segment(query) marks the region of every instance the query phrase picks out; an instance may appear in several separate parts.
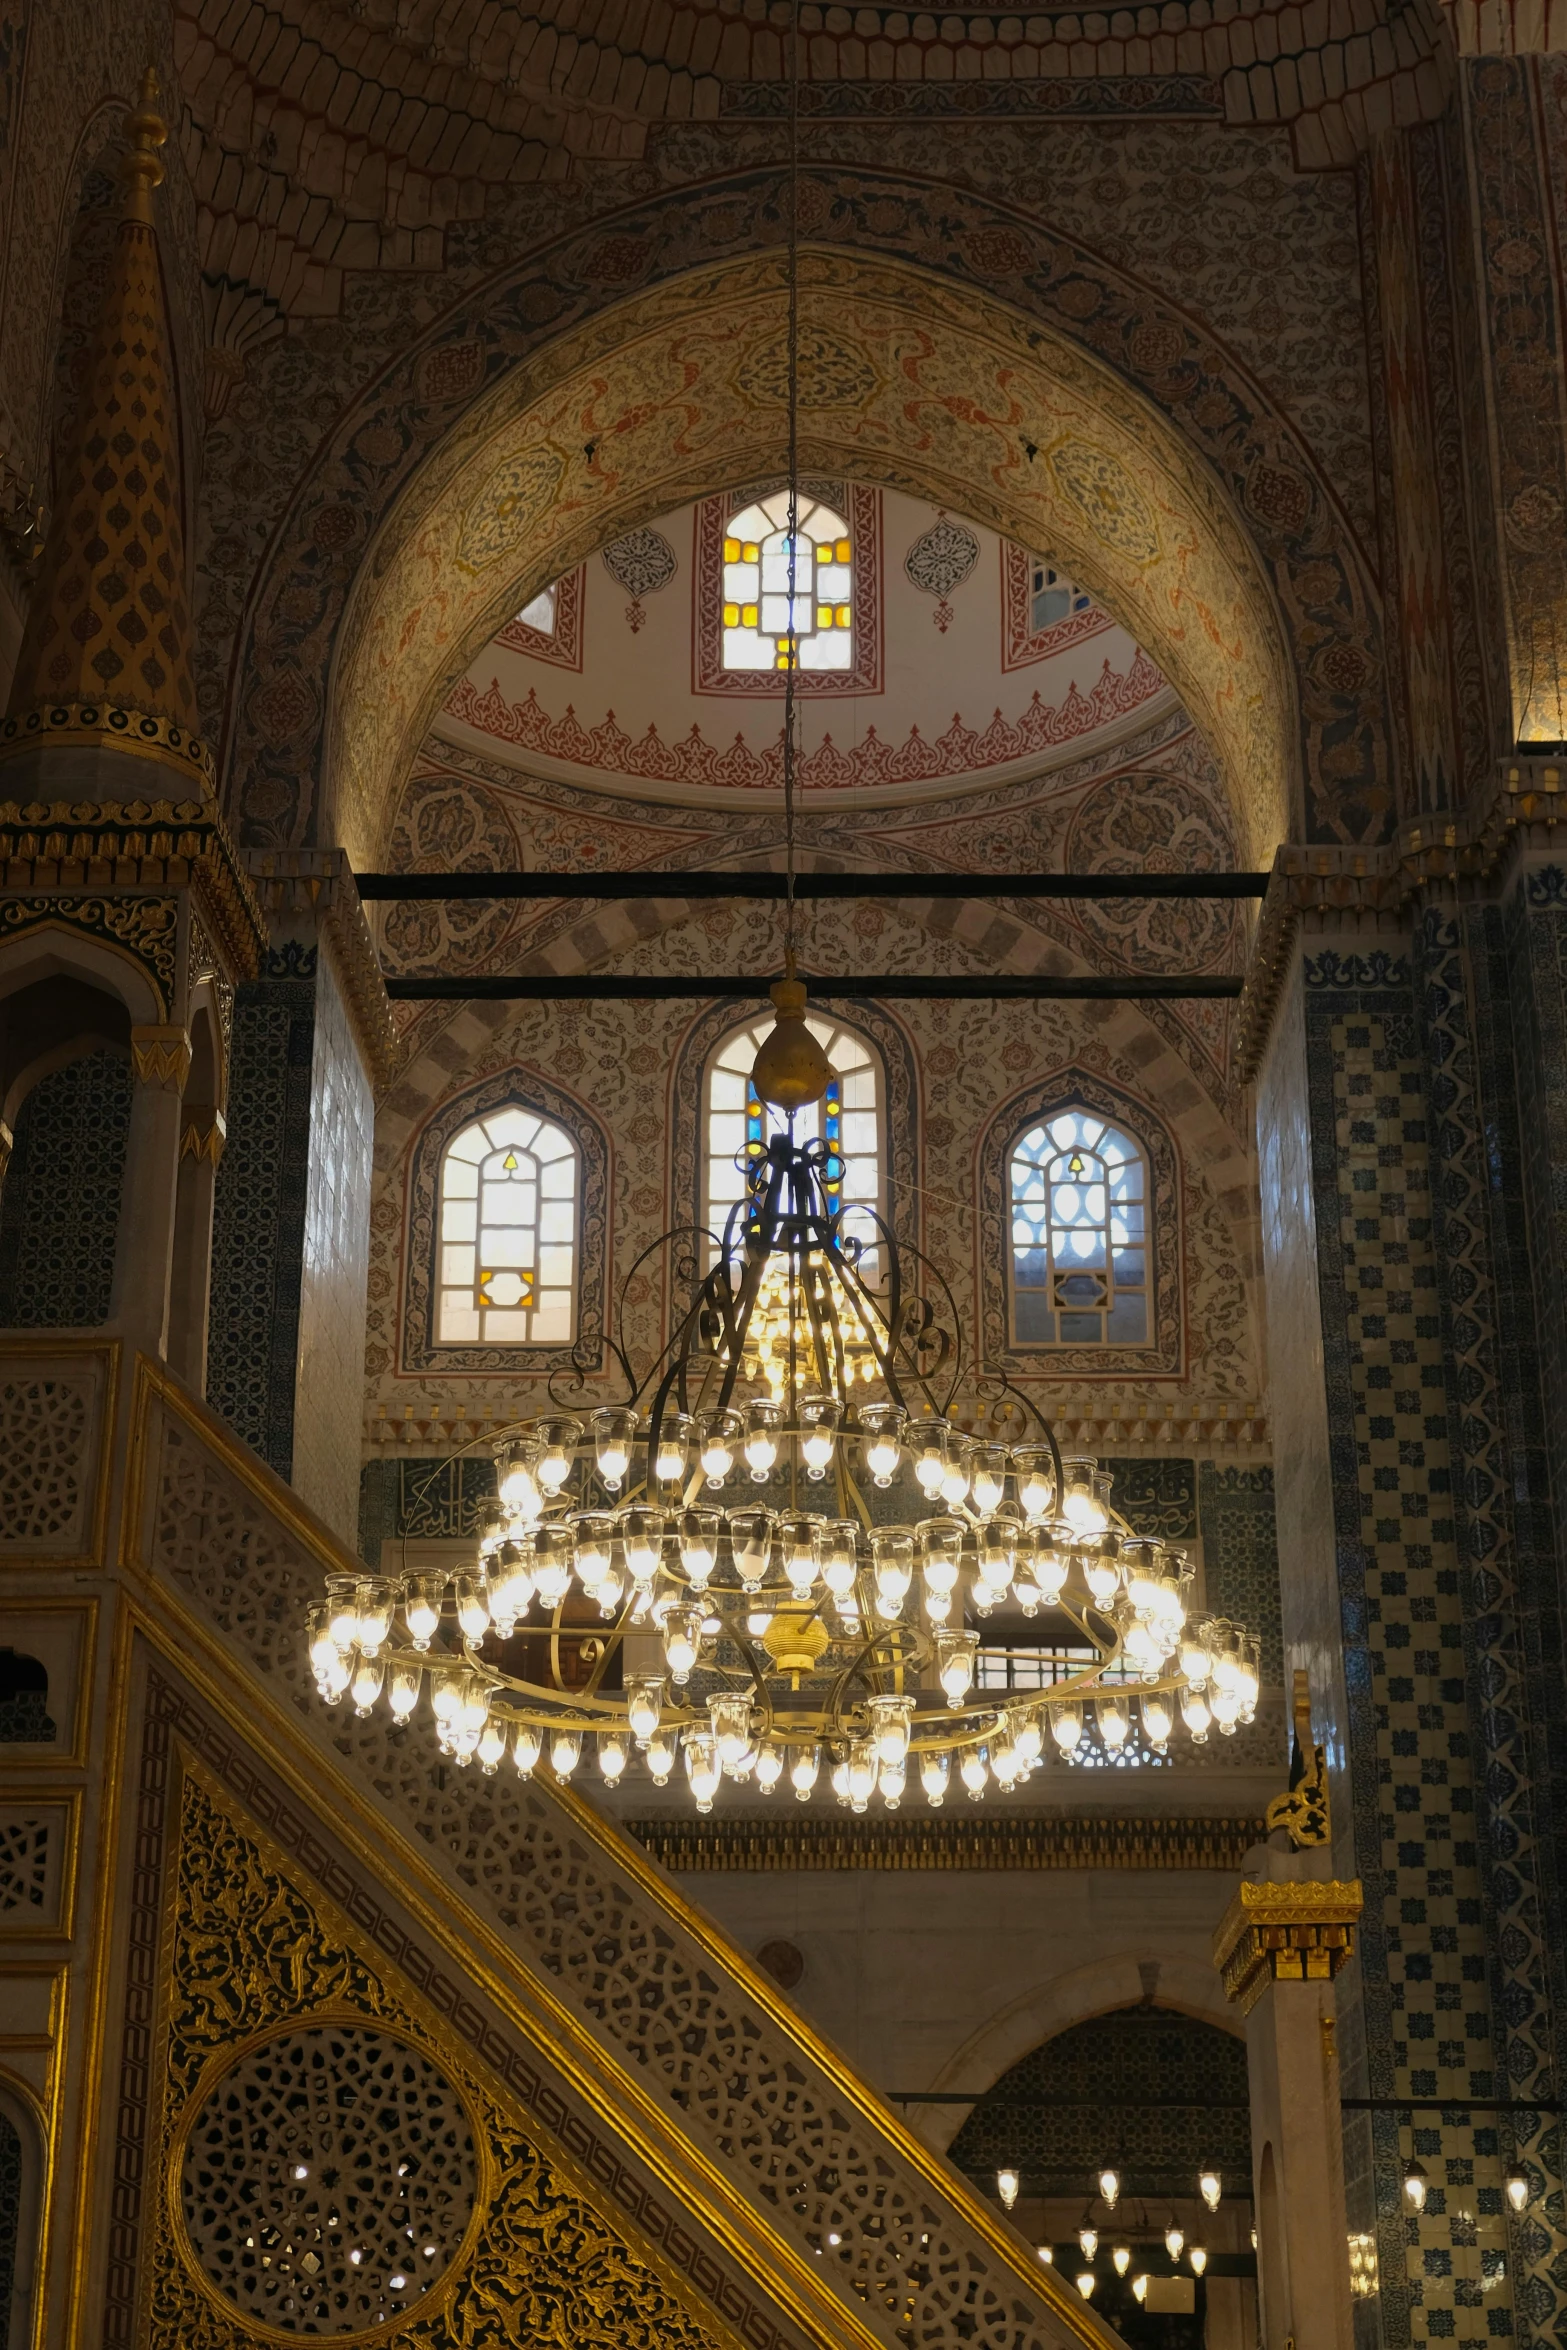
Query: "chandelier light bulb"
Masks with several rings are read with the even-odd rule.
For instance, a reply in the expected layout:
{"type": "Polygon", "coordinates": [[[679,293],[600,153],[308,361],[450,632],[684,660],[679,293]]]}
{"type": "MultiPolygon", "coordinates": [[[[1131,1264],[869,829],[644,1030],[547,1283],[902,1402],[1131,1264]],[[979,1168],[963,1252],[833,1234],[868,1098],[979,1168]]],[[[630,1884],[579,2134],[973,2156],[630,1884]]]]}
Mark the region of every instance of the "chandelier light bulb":
{"type": "Polygon", "coordinates": [[[538,1728],[530,1723],[518,1722],[513,1734],[513,1760],[519,1775],[525,1779],[531,1776],[542,1754],[542,1735],[538,1728]]]}
{"type": "Polygon", "coordinates": [[[1096,1717],[1099,1734],[1106,1749],[1113,1753],[1118,1752],[1126,1745],[1131,1726],[1129,1707],[1124,1698],[1101,1696],[1096,1707],[1096,1717]]]}
{"type": "Polygon", "coordinates": [[[452,1589],[458,1623],[465,1639],[474,1642],[482,1640],[489,1629],[490,1617],[485,1592],[478,1578],[471,1575],[459,1574],[452,1577],[452,1589]]]}
{"type": "Polygon", "coordinates": [[[335,1665],[342,1654],[332,1630],[327,1610],[321,1606],[310,1609],[307,1621],[307,1650],[312,1669],[319,1675],[324,1669],[335,1665]]]}
{"type": "Polygon", "coordinates": [[[569,1778],[576,1768],[580,1759],[582,1742],[580,1732],[556,1732],[551,1740],[549,1757],[551,1769],[562,1779],[569,1778]]]}
{"type": "Polygon", "coordinates": [[[1205,2272],[1208,2262],[1208,2253],[1206,2248],[1200,2241],[1190,2245],[1187,2252],[1188,2261],[1195,2275],[1201,2277],[1205,2272]]]}
{"type": "Polygon", "coordinates": [[[746,1694],[715,1696],[709,1702],[711,1732],[722,1768],[732,1772],[749,1757],[752,1745],[750,1695],[746,1694]]]}
{"type": "Polygon", "coordinates": [[[771,1742],[766,1742],[757,1751],[754,1768],[754,1775],[759,1791],[765,1794],[771,1793],[783,1775],[786,1759],[783,1750],[771,1742]]]}
{"type": "Polygon", "coordinates": [[[491,1717],[486,1723],[479,1736],[477,1754],[482,1769],[486,1776],[493,1776],[507,1751],[507,1733],[503,1723],[491,1717]]]}
{"type": "Polygon", "coordinates": [[[942,1808],[949,1784],[950,1770],[949,1757],[942,1753],[928,1752],[921,1757],[920,1768],[921,1787],[931,1808],[942,1808]]]}
{"type": "Polygon", "coordinates": [[[1173,2263],[1179,2261],[1185,2244],[1185,2232],[1176,2221],[1172,2221],[1165,2231],[1164,2239],[1167,2252],[1173,2263]]]}
{"type": "Polygon", "coordinates": [[[559,1524],[540,1527],[534,1541],[533,1576],[538,1598],[544,1606],[553,1610],[563,1601],[571,1585],[576,1538],[570,1528],[559,1524]]]}
{"type": "Polygon", "coordinates": [[[743,1451],[753,1482],[765,1483],[771,1475],[777,1460],[780,1417],[777,1405],[767,1400],[756,1400],[747,1407],[743,1451]]]}
{"type": "Polygon", "coordinates": [[[391,1630],[395,1609],[395,1587],[389,1579],[376,1577],[359,1582],[357,1600],[358,1626],[358,1645],[365,1655],[377,1655],[385,1645],[391,1630]]]}
{"type": "Polygon", "coordinates": [[[1143,1733],[1149,1744],[1158,1752],[1163,1752],[1174,1730],[1175,1716],[1170,1698],[1165,1693],[1147,1693],[1140,1698],[1140,1711],[1143,1733]]]}
{"type": "Polygon", "coordinates": [[[492,1621],[503,1637],[509,1636],[518,1618],[526,1613],[534,1594],[534,1579],[530,1570],[533,1557],[533,1545],[506,1541],[494,1555],[489,1582],[489,1603],[492,1621]]]}
{"type": "Polygon", "coordinates": [[[655,1785],[661,1788],[665,1786],[673,1772],[677,1758],[677,1748],[673,1734],[660,1730],[649,1739],[646,1752],[646,1759],[650,1775],[655,1785]]]}
{"type": "Polygon", "coordinates": [[[1100,2197],[1108,2209],[1113,2212],[1119,2200],[1121,2184],[1119,2172],[1114,2166],[1107,2166],[1101,2169],[1098,2180],[1100,2197]]]}
{"type": "Polygon", "coordinates": [[[1509,2205],[1514,2212],[1520,2214],[1525,2210],[1530,2199],[1530,2181],[1527,2171],[1516,2161],[1508,2169],[1505,2179],[1505,2192],[1509,2205]]]}
{"type": "Polygon", "coordinates": [[[656,1481],[665,1486],[677,1486],[683,1483],[689,1468],[689,1453],[693,1424],[689,1416],[679,1412],[663,1414],[653,1457],[653,1470],[656,1481]]]}
{"type": "Polygon", "coordinates": [[[957,1508],[967,1499],[970,1488],[971,1446],[966,1436],[949,1429],[946,1438],[944,1471],[939,1484],[940,1495],[949,1508],[957,1508]]]}
{"type": "Polygon", "coordinates": [[[1145,2273],[1141,2273],[1132,2280],[1132,2291],[1135,2299],[1140,2307],[1145,2303],[1149,2279],[1145,2273]]]}
{"type": "Polygon", "coordinates": [[[911,1421],[907,1431],[907,1442],[916,1481],[927,1502],[933,1502],[940,1493],[946,1472],[949,1431],[946,1421],[939,1418],[927,1417],[911,1421]]]}
{"type": "Polygon", "coordinates": [[[1097,2280],[1093,2271],[1088,2268],[1077,2274],[1075,2281],[1076,2287],[1081,2297],[1086,2301],[1092,2298],[1097,2280]]]}
{"type": "Polygon", "coordinates": [[[877,1528],[872,1531],[872,1556],[878,1606],[884,1617],[894,1620],[899,1616],[913,1577],[913,1537],[905,1528],[877,1528]]]}
{"type": "Polygon", "coordinates": [[[957,1710],[963,1706],[972,1686],[978,1646],[978,1635],[970,1631],[940,1630],[934,1635],[938,1676],[950,1709],[957,1710]]]}
{"type": "Polygon", "coordinates": [[[1031,1443],[1013,1448],[1012,1456],[1018,1502],[1028,1520],[1039,1521],[1049,1514],[1055,1503],[1054,1462],[1050,1447],[1044,1444],[1031,1443]]]}
{"type": "Polygon", "coordinates": [[[639,1415],[633,1408],[607,1407],[593,1413],[591,1423],[596,1466],[601,1481],[608,1492],[617,1494],[629,1471],[639,1415]]]}
{"type": "Polygon", "coordinates": [[[960,1775],[972,1800],[979,1800],[984,1794],[988,1778],[988,1770],[986,1756],[982,1750],[970,1748],[962,1755],[960,1763],[960,1775]]]}
{"type": "Polygon", "coordinates": [[[615,1519],[613,1513],[602,1511],[583,1511],[575,1514],[569,1522],[575,1537],[575,1566],[578,1579],[585,1591],[593,1594],[610,1572],[615,1538],[615,1519]]]}
{"type": "Polygon", "coordinates": [[[497,1460],[497,1490],[500,1501],[514,1514],[537,1518],[544,1503],[537,1472],[542,1448],[536,1440],[515,1442],[507,1447],[497,1460]]]}
{"type": "Polygon", "coordinates": [[[615,1733],[601,1734],[598,1743],[598,1757],[601,1776],[607,1784],[612,1786],[618,1783],[625,1771],[628,1758],[626,1742],[615,1733]]]}
{"type": "Polygon", "coordinates": [[[628,1724],[638,1745],[645,1746],[658,1731],[663,1710],[664,1686],[662,1676],[638,1676],[628,1680],[626,1688],[628,1724]]]}
{"type": "Polygon", "coordinates": [[[539,1448],[535,1471],[539,1484],[550,1497],[557,1495],[569,1480],[574,1463],[575,1448],[583,1438],[583,1424],[573,1417],[545,1419],[539,1430],[539,1448]]]}
{"type": "Polygon", "coordinates": [[[671,1679],[677,1684],[683,1684],[696,1665],[700,1652],[705,1611],[699,1606],[687,1604],[671,1607],[665,1618],[663,1632],[666,1661],[671,1679]]]}
{"type": "Polygon", "coordinates": [[[416,1649],[427,1650],[440,1626],[446,1576],[436,1573],[423,1573],[410,1578],[407,1597],[404,1603],[404,1620],[411,1640],[416,1649]]]}
{"type": "Polygon", "coordinates": [[[1125,2278],[1130,2266],[1132,2254],[1130,2246],[1121,2242],[1112,2249],[1112,2261],[1117,2277],[1125,2278]]]}
{"type": "Polygon", "coordinates": [[[640,1505],[630,1505],[620,1512],[620,1534],[626,1566],[633,1582],[643,1589],[651,1584],[659,1566],[662,1554],[665,1523],[661,1510],[640,1505]]]}
{"type": "Polygon", "coordinates": [[[798,1800],[805,1802],[810,1800],[819,1776],[821,1764],[821,1752],[818,1746],[813,1745],[795,1750],[789,1768],[790,1781],[798,1800]]]}
{"type": "Polygon", "coordinates": [[[862,1436],[862,1450],[866,1468],[876,1486],[881,1490],[889,1487],[900,1466],[902,1454],[902,1437],[907,1416],[902,1407],[888,1403],[861,1403],[858,1418],[862,1436]]]}
{"type": "Polygon", "coordinates": [[[692,1507],[680,1513],[677,1530],[682,1568],[691,1587],[699,1591],[706,1588],[717,1562],[723,1524],[722,1513],[716,1509],[692,1507]]]}
{"type": "Polygon", "coordinates": [[[1181,1705],[1182,1720],[1194,1744],[1199,1745],[1205,1744],[1212,1717],[1203,1695],[1189,1688],[1184,1694],[1181,1705]]]}
{"type": "Polygon", "coordinates": [[[1019,2173],[1013,2168],[1005,2167],[998,2170],[996,2180],[998,2196],[1006,2209],[1010,2211],[1016,2204],[1021,2184],[1019,2173]]]}
{"type": "Polygon", "coordinates": [[[733,1469],[742,1429],[741,1415],[730,1407],[702,1414],[697,1423],[700,1465],[706,1482],[715,1487],[722,1486],[733,1469]]]}
{"type": "Polygon", "coordinates": [[[973,1505],[982,1517],[989,1517],[999,1507],[1004,1496],[1007,1467],[1007,1447],[993,1442],[977,1441],[971,1445],[969,1461],[970,1487],[973,1505]]]}
{"type": "Polygon", "coordinates": [[[1076,1704],[1062,1704],[1050,1707],[1049,1716],[1051,1734],[1063,1756],[1073,1754],[1082,1742],[1084,1722],[1083,1708],[1076,1704]]]}
{"type": "Polygon", "coordinates": [[[1411,2208],[1418,2214],[1424,2212],[1429,2188],[1429,2177],[1423,2165],[1413,2157],[1406,2165],[1403,2178],[1404,2193],[1411,2208]]]}
{"type": "Polygon", "coordinates": [[[1206,2165],[1199,2171],[1198,2184],[1200,2195],[1208,2211],[1212,2213],[1218,2210],[1222,2197],[1222,2182],[1220,2173],[1214,2166],[1206,2165]]]}
{"type": "Polygon", "coordinates": [[[351,1673],[350,1691],[356,1712],[362,1716],[369,1715],[381,1695],[387,1662],[383,1655],[370,1655],[360,1652],[355,1658],[351,1673]]]}
{"type": "Polygon", "coordinates": [[[1098,1535],[1108,1526],[1110,1477],[1099,1471],[1096,1459],[1077,1457],[1063,1460],[1064,1485],[1061,1514],[1077,1535],[1098,1535]]]}
{"type": "Polygon", "coordinates": [[[1042,2263],[1048,2266],[1054,2266],[1054,2250],[1051,2244],[1041,2244],[1036,2247],[1037,2256],[1042,2263]]]}
{"type": "Polygon", "coordinates": [[[417,1708],[422,1688],[423,1670],[419,1664],[398,1662],[392,1666],[388,1689],[389,1705],[395,1719],[400,1722],[408,1720],[417,1708]]]}
{"type": "Polygon", "coordinates": [[[698,1811],[705,1815],[711,1811],[713,1800],[721,1783],[722,1769],[715,1739],[708,1733],[688,1731],[684,1739],[684,1761],[690,1789],[698,1811]]]}
{"type": "Polygon", "coordinates": [[[327,1578],[325,1615],[327,1633],[337,1648],[345,1653],[358,1645],[359,1633],[358,1599],[359,1578],[351,1576],[332,1575],[327,1578]]]}
{"type": "Polygon", "coordinates": [[[1078,2231],[1078,2240],[1084,2259],[1090,2262],[1094,2260],[1097,2254],[1099,2239],[1098,2232],[1091,2223],[1085,2221],[1078,2231]]]}
{"type": "Polygon", "coordinates": [[[815,1395],[804,1398],[800,1408],[801,1431],[800,1452],[809,1480],[819,1482],[824,1478],[834,1459],[837,1432],[842,1418],[842,1407],[838,1400],[828,1396],[815,1395]]]}

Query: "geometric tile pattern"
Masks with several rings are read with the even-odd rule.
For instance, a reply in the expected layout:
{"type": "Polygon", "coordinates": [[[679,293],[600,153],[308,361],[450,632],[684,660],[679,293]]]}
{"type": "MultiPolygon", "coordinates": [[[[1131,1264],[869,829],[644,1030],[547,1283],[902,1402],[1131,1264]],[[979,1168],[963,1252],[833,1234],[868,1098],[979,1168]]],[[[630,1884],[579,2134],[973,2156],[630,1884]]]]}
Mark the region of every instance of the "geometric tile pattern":
{"type": "Polygon", "coordinates": [[[8,1551],[27,1543],[67,1548],[79,1538],[76,1530],[84,1495],[83,1469],[90,1400],[85,1387],[61,1378],[14,1376],[0,1380],[0,1537],[8,1551]]]}
{"type": "Polygon", "coordinates": [[[0,1200],[0,1327],[80,1328],[101,1326],[109,1317],[120,1199],[134,1079],[129,1057],[105,1047],[82,1055],[41,1079],[26,1096],[16,1118],[14,1148],[0,1200]]]}
{"type": "Polygon", "coordinates": [[[308,1176],[309,1124],[315,1025],[314,955],[294,950],[285,975],[242,985],[235,1006],[230,1074],[228,1133],[215,1184],[207,1398],[235,1432],[285,1478],[292,1473],[296,1360],[308,1176]]]}
{"type": "MultiPolygon", "coordinates": [[[[1455,1528],[1446,1385],[1431,1200],[1427,1081],[1405,966],[1381,956],[1346,964],[1327,953],[1307,965],[1328,1405],[1338,1504],[1357,1858],[1368,1900],[1360,1953],[1370,2094],[1488,2100],[1507,2091],[1496,2073],[1483,1879],[1476,1839],[1476,1781],[1467,1702],[1464,1611],[1455,1528]]],[[[1502,2181],[1512,2150],[1495,2117],[1428,2111],[1378,2117],[1373,2129],[1383,2341],[1480,2343],[1513,2335],[1514,2310],[1502,2181]],[[1401,2193],[1402,2162],[1415,2153],[1432,2179],[1424,2214],[1410,2215],[1401,2193]]]]}
{"type": "Polygon", "coordinates": [[[1263,1683],[1277,1687],[1283,1680],[1281,1600],[1272,1467],[1225,1466],[1204,1461],[1198,1473],[1207,1606],[1217,1614],[1239,1620],[1261,1638],[1263,1683]]]}
{"type": "Polygon", "coordinates": [[[0,1818],[0,1914],[30,1908],[43,1910],[52,1849],[52,1821],[34,1816],[0,1818]]]}
{"type": "Polygon", "coordinates": [[[1029,2194],[1089,2193],[1107,2159],[1121,2169],[1123,2194],[1154,2197],[1195,2195],[1199,2170],[1212,2163],[1228,2194],[1250,2194],[1252,2174],[1245,2040],[1197,2019],[1155,2009],[1132,2009],[1077,2024],[1035,2049],[1003,2074],[976,2104],[949,2147],[949,2160],[981,2181],[1005,2164],[1022,2170],[1029,2194]]]}

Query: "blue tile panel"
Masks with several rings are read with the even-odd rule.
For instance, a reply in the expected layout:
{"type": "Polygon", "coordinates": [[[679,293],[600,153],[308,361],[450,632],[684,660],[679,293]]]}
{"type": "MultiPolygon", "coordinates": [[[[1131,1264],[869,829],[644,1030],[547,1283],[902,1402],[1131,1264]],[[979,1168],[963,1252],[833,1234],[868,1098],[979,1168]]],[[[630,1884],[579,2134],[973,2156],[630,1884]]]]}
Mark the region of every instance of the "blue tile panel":
{"type": "Polygon", "coordinates": [[[13,1152],[0,1195],[0,1328],[94,1328],[108,1321],[134,1079],[128,1056],[105,1047],[82,1055],[39,1080],[23,1100],[15,1123],[13,1152]]]}
{"type": "Polygon", "coordinates": [[[1224,1466],[1204,1461],[1199,1474],[1198,1501],[1203,1546],[1206,1604],[1214,1613],[1239,1620],[1261,1637],[1263,1683],[1277,1687],[1284,1678],[1280,1583],[1272,1468],[1224,1466]]]}
{"type": "Polygon", "coordinates": [[[314,955],[292,948],[270,954],[268,975],[239,989],[235,1008],[229,1079],[227,1139],[216,1181],[207,1394],[212,1407],[284,1478],[292,1474],[303,1245],[308,1177],[315,1010],[314,955]]]}
{"type": "MultiPolygon", "coordinates": [[[[1450,995],[1438,1005],[1432,983],[1448,942],[1432,933],[1419,944],[1425,989],[1403,957],[1317,955],[1306,963],[1308,1063],[1324,1351],[1349,1720],[1355,1862],[1366,1888],[1357,2014],[1348,2015],[1347,2050],[1364,2045],[1365,2084],[1374,2096],[1483,2099],[1526,2093],[1537,2081],[1508,2071],[1539,2038],[1534,2018],[1548,1998],[1536,1939],[1499,1916],[1497,1789],[1491,1749],[1493,1696],[1508,1667],[1510,1629],[1495,1622],[1495,1592],[1476,1566],[1477,1510],[1486,1475],[1474,1463],[1497,1438],[1487,1336],[1473,1325],[1492,1273],[1478,1257],[1453,1117],[1467,1074],[1450,995]]],[[[1376,2226],[1383,2290],[1356,2318],[1382,2344],[1558,2339],[1549,2243],[1535,2219],[1510,2224],[1501,2184],[1514,2150],[1512,2118],[1430,2110],[1350,2129],[1351,2227],[1376,2226]],[[1400,2192],[1403,2163],[1415,2153],[1433,2181],[1424,2216],[1410,2214],[1400,2192]]],[[[1530,2155],[1555,2156],[1550,2134],[1532,2113],[1520,2118],[1530,2155]]],[[[1519,1872],[1524,1912],[1531,1910],[1528,1861],[1519,1872]]]]}

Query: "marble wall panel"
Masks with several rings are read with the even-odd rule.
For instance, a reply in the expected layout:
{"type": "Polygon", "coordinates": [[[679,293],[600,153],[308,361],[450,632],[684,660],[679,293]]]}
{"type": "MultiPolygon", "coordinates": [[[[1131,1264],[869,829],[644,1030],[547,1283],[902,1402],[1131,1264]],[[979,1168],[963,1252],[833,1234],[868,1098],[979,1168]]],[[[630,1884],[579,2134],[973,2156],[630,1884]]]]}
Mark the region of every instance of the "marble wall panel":
{"type": "Polygon", "coordinates": [[[297,1379],[291,1480],[301,1495],[346,1543],[352,1540],[358,1513],[362,1389],[374,1114],[373,1094],[329,950],[319,950],[312,1049],[309,1158],[300,1249],[297,1379]]]}

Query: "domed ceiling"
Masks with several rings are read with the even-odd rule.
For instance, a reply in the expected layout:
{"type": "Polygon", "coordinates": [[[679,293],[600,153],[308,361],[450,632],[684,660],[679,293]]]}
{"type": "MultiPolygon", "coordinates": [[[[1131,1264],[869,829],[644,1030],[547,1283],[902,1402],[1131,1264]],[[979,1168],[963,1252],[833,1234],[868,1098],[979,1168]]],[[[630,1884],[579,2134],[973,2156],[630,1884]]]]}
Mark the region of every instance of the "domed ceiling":
{"type": "MultiPolygon", "coordinates": [[[[909,804],[1035,775],[1108,749],[1179,705],[1171,689],[1134,641],[1046,560],[907,496],[837,482],[810,482],[801,515],[801,568],[814,586],[801,600],[801,785],[820,805],[909,804]]],[[[701,500],[621,539],[557,583],[488,643],[448,698],[434,732],[507,768],[640,801],[689,806],[766,802],[780,787],[781,680],[766,622],[783,625],[781,557],[785,499],[771,484],[701,500]]]]}

